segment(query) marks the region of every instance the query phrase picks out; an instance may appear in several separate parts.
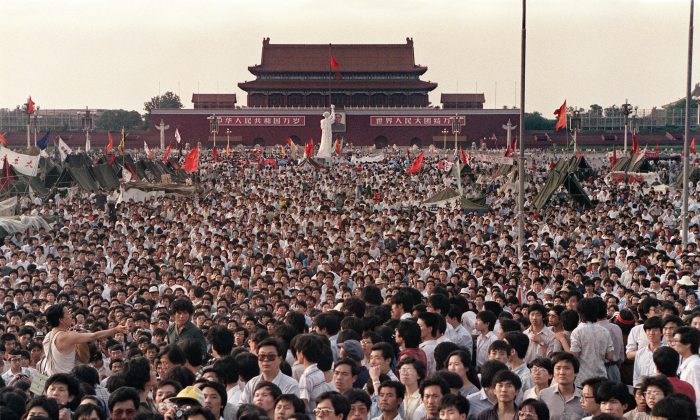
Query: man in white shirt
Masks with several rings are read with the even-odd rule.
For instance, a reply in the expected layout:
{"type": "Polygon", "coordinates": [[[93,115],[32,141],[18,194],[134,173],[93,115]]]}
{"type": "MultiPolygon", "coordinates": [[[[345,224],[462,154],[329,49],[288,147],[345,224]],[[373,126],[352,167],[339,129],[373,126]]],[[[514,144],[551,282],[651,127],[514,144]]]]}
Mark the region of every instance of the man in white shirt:
{"type": "MultiPolygon", "coordinates": [[[[679,367],[679,378],[684,381],[688,382],[696,390],[700,389],[700,358],[698,355],[698,350],[700,346],[700,330],[692,327],[683,326],[676,329],[673,340],[673,348],[681,355],[681,363],[679,367]]],[[[696,399],[696,413],[700,418],[700,399],[696,399]]]]}
{"type": "Polygon", "coordinates": [[[261,341],[257,348],[258,363],[260,370],[260,375],[254,377],[247,383],[241,394],[240,401],[241,404],[252,403],[253,399],[253,392],[258,383],[262,381],[268,381],[273,383],[281,389],[283,394],[287,394],[292,393],[298,396],[299,390],[299,386],[297,381],[281,372],[280,366],[284,356],[280,351],[283,346],[274,338],[268,338],[261,341]]]}
{"type": "Polygon", "coordinates": [[[435,347],[437,346],[437,341],[440,319],[440,315],[430,312],[426,312],[419,315],[418,322],[417,320],[421,333],[421,342],[419,347],[425,354],[427,362],[427,375],[430,376],[437,370],[434,354],[435,347]]]}

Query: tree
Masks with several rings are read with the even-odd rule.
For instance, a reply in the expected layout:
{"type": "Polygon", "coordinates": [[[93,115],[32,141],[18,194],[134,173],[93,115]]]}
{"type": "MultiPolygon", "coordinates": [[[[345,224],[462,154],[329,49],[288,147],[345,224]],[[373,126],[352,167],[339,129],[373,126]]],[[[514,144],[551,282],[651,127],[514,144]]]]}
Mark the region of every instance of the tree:
{"type": "Polygon", "coordinates": [[[122,127],[128,130],[132,130],[142,128],[143,122],[141,115],[136,111],[128,111],[120,109],[118,110],[108,110],[102,113],[96,123],[97,128],[102,130],[117,131],[121,130],[122,127]]]}
{"type": "Polygon", "coordinates": [[[526,113],[524,119],[525,123],[524,126],[525,130],[553,130],[555,126],[555,120],[550,120],[545,118],[538,112],[531,113],[526,113]]]}
{"type": "Polygon", "coordinates": [[[146,128],[150,128],[151,114],[152,110],[157,109],[179,109],[183,108],[183,104],[182,104],[179,96],[171,91],[167,91],[165,94],[158,96],[152,97],[149,101],[144,103],[144,110],[147,112],[144,115],[144,124],[146,128]]]}
{"type": "Polygon", "coordinates": [[[593,104],[591,105],[590,106],[590,111],[589,111],[591,116],[600,117],[602,117],[603,113],[603,107],[597,104],[593,104]]]}

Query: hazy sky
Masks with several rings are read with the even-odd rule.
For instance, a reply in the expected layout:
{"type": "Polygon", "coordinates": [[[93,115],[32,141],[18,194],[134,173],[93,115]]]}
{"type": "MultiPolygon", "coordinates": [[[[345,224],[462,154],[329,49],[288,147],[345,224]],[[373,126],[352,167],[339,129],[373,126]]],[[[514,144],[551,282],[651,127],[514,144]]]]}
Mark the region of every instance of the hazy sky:
{"type": "MultiPolygon", "coordinates": [[[[179,93],[186,107],[191,108],[191,93],[238,93],[238,104],[245,105],[245,96],[236,83],[254,78],[246,67],[259,63],[263,37],[270,37],[272,43],[404,43],[406,37],[413,37],[416,62],[429,68],[422,79],[437,82],[439,87],[431,95],[432,104],[438,104],[440,92],[485,92],[488,107],[516,104],[516,84],[519,80],[521,0],[355,0],[335,1],[303,0],[190,0],[1,0],[0,5],[0,107],[12,108],[31,95],[41,108],[121,108],[142,111],[144,101],[169,89],[179,93]]],[[[594,102],[604,106],[628,101],[645,109],[685,96],[689,0],[529,0],[528,5],[526,111],[538,110],[548,115],[566,98],[569,104],[586,108],[594,102]]],[[[693,81],[697,80],[700,56],[696,58],[693,81]]]]}

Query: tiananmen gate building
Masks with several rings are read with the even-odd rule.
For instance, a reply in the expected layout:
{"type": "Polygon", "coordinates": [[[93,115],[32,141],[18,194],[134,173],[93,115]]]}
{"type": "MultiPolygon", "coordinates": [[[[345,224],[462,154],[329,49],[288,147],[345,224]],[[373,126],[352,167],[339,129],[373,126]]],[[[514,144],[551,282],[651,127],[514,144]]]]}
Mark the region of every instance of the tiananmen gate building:
{"type": "Polygon", "coordinates": [[[513,125],[519,125],[519,111],[514,109],[483,109],[485,95],[476,93],[441,94],[441,106],[431,106],[427,95],[438,87],[437,83],[420,79],[429,68],[415,63],[413,39],[408,38],[404,44],[274,44],[266,37],[262,46],[261,63],[247,67],[255,79],[237,84],[247,94],[245,106],[238,106],[236,94],[196,94],[192,95],[193,109],[157,109],[152,112],[152,123],[157,124],[162,120],[171,127],[165,136],[172,139],[175,127],[186,141],[211,145],[216,135],[217,144],[250,145],[259,144],[265,146],[283,144],[290,138],[300,145],[310,139],[319,140],[321,115],[334,103],[336,111],[336,122],[333,126],[333,136],[357,146],[428,146],[432,144],[441,147],[445,139],[444,130],[448,130],[447,138],[448,147],[453,147],[455,138],[451,128],[456,114],[462,125],[457,141],[465,149],[485,138],[492,147],[496,136],[504,145],[505,131],[502,127],[509,119],[513,125]],[[215,115],[218,126],[210,124],[215,115]]]}

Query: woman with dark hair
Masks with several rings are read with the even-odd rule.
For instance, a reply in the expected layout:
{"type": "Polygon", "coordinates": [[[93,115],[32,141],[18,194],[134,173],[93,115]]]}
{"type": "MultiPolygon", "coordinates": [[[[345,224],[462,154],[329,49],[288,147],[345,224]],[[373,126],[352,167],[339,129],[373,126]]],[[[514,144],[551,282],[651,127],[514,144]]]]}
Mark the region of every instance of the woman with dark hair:
{"type": "Polygon", "coordinates": [[[406,356],[399,361],[396,371],[398,372],[400,382],[405,386],[405,391],[403,401],[400,412],[401,418],[406,419],[412,419],[416,410],[421,404],[420,384],[426,376],[427,367],[422,361],[410,356],[406,356]]]}
{"type": "Polygon", "coordinates": [[[471,356],[466,350],[457,350],[450,353],[445,363],[444,368],[451,372],[457,373],[463,381],[463,385],[459,393],[465,397],[465,398],[474,393],[479,391],[480,387],[480,383],[475,371],[471,367],[471,356]]]}
{"type": "Polygon", "coordinates": [[[524,401],[521,406],[516,417],[520,419],[535,420],[549,420],[549,410],[546,404],[539,400],[530,398],[524,401]]]}
{"type": "Polygon", "coordinates": [[[40,395],[31,400],[27,405],[23,419],[26,419],[32,417],[43,416],[47,417],[51,420],[59,420],[59,407],[57,401],[44,395],[40,395]]]}

